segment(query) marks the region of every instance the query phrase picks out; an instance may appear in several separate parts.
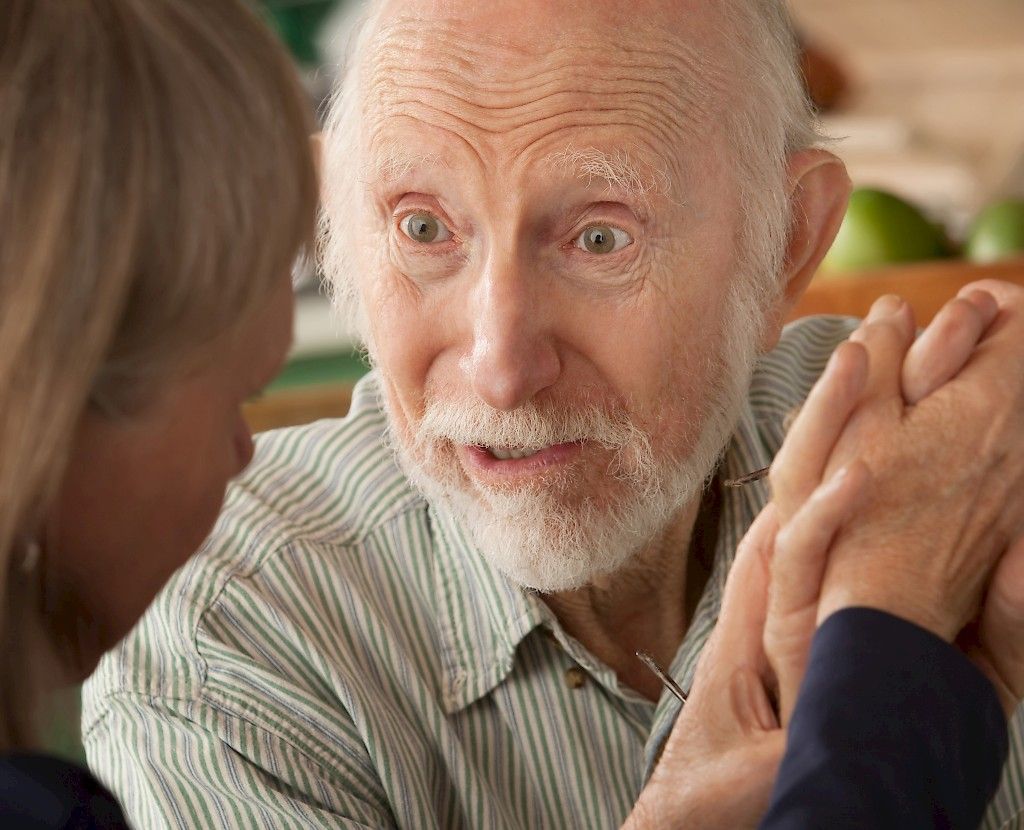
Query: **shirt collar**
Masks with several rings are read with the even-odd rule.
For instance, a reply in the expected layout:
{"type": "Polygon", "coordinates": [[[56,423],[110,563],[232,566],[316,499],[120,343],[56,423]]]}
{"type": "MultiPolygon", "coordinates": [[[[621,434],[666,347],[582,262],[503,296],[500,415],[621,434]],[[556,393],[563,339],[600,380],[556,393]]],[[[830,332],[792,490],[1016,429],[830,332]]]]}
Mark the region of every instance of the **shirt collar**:
{"type": "Polygon", "coordinates": [[[486,560],[447,511],[431,505],[430,514],[436,544],[435,575],[443,673],[443,703],[449,715],[468,706],[488,693],[504,679],[512,669],[515,651],[522,639],[540,624],[553,619],[553,614],[537,595],[513,583],[486,560]]]}

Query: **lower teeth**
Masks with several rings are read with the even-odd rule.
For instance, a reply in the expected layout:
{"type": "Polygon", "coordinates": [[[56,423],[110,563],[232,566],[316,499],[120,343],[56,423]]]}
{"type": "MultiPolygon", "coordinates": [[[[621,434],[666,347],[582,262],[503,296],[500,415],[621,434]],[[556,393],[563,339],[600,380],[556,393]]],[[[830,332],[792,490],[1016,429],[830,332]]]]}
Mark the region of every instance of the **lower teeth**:
{"type": "Polygon", "coordinates": [[[530,457],[537,454],[540,450],[530,451],[524,451],[488,448],[490,453],[496,460],[519,460],[530,457]]]}

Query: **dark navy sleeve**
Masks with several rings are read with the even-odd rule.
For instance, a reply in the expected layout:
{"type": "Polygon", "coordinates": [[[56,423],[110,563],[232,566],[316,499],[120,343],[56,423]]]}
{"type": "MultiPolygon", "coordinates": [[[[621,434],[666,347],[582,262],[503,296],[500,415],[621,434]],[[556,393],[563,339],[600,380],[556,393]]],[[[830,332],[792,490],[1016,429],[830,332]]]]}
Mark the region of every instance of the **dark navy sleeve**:
{"type": "Polygon", "coordinates": [[[0,758],[0,828],[6,830],[129,830],[120,807],[112,795],[86,770],[72,763],[52,757],[37,755],[15,755],[0,758]]]}
{"type": "Polygon", "coordinates": [[[927,630],[886,613],[865,607],[840,610],[824,622],[814,637],[808,668],[788,731],[787,748],[761,830],[791,830],[863,828],[967,828],[976,829],[998,785],[1008,749],[1007,722],[992,684],[961,652],[927,630]]]}

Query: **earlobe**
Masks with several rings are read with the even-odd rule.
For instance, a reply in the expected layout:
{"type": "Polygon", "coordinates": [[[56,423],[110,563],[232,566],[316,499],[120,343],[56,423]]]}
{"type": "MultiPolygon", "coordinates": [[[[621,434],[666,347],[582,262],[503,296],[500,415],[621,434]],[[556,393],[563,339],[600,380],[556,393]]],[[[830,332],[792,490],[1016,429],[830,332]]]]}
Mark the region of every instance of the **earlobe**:
{"type": "Polygon", "coordinates": [[[323,160],[323,132],[316,132],[311,135],[309,140],[311,153],[318,178],[322,180],[323,160]]]}
{"type": "Polygon", "coordinates": [[[783,291],[776,304],[769,312],[761,345],[763,351],[769,351],[776,343],[787,315],[802,295],[832,243],[842,221],[852,186],[843,162],[831,153],[818,149],[809,149],[793,154],[789,161],[790,232],[786,248],[783,291]]]}

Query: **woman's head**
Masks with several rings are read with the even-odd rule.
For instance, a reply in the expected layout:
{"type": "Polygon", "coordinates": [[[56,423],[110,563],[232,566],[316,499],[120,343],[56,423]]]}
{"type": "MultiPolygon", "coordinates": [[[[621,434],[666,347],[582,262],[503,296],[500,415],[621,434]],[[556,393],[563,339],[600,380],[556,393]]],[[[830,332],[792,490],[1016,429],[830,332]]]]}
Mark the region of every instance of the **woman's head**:
{"type": "Polygon", "coordinates": [[[227,479],[245,466],[251,449],[238,406],[276,370],[290,337],[290,268],[295,257],[312,236],[317,189],[308,141],[312,118],[287,56],[241,0],[7,0],[0,26],[0,460],[0,746],[20,741],[14,715],[25,705],[11,679],[27,676],[21,659],[38,657],[27,640],[43,615],[58,640],[76,625],[81,631],[69,650],[91,652],[123,634],[162,582],[209,530],[227,479]],[[38,568],[25,561],[37,544],[44,551],[38,568]]]}

